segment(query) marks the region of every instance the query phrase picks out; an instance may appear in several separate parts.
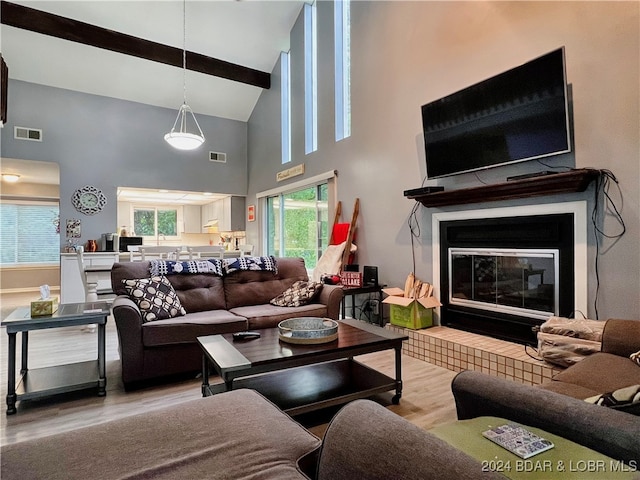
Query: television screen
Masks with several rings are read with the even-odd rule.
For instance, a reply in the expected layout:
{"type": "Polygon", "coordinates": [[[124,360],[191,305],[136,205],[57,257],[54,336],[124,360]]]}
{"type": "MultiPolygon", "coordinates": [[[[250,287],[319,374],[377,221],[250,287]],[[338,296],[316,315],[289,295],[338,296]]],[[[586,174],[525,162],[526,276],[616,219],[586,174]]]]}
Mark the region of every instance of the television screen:
{"type": "Polygon", "coordinates": [[[422,106],[422,114],[428,178],[435,178],[569,152],[570,148],[564,57],[563,47],[524,64],[440,99],[422,106]]]}

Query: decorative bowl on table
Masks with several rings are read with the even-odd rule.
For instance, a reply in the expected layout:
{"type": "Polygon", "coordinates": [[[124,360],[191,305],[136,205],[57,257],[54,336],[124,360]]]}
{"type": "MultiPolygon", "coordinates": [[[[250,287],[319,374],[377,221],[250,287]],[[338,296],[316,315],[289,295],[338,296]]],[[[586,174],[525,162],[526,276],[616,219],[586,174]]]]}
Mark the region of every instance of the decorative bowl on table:
{"type": "Polygon", "coordinates": [[[279,337],[284,342],[296,344],[318,344],[331,342],[338,338],[338,323],[332,319],[317,317],[299,317],[281,321],[278,325],[279,337]]]}

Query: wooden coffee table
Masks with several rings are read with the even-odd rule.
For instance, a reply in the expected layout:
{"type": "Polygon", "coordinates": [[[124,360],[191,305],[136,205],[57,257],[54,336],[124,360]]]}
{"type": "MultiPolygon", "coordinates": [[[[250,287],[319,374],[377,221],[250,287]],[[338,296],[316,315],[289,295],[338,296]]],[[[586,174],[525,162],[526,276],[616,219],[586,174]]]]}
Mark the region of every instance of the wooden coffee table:
{"type": "Polygon", "coordinates": [[[277,328],[261,329],[259,338],[247,340],[234,340],[232,334],[204,336],[197,339],[203,351],[203,374],[202,395],[207,396],[233,389],[246,388],[257,390],[292,416],[370,396],[377,393],[394,390],[393,403],[397,405],[402,395],[401,361],[402,342],[409,337],[361,321],[347,319],[339,321],[338,340],[324,344],[312,345],[289,344],[280,340],[277,328]],[[354,356],[390,349],[395,350],[395,378],[389,377],[354,360],[354,356]],[[225,383],[209,385],[209,373],[211,366],[220,376],[225,383]]]}

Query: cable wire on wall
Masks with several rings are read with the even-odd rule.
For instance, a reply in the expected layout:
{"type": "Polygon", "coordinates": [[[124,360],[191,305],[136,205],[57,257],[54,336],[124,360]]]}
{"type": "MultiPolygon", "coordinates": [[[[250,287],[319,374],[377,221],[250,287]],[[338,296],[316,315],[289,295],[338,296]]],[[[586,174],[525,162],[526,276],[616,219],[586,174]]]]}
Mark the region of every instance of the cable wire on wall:
{"type": "MultiPolygon", "coordinates": [[[[411,242],[412,262],[412,271],[415,275],[416,270],[415,245],[415,241],[419,238],[421,233],[420,228],[420,224],[417,213],[422,205],[419,201],[415,201],[408,218],[408,225],[410,233],[411,242]]],[[[423,187],[427,177],[425,176],[420,186],[423,187]]]]}
{"type": "Polygon", "coordinates": [[[620,197],[622,200],[622,192],[618,181],[614,174],[609,170],[600,170],[600,175],[596,181],[595,196],[595,202],[591,218],[594,230],[596,251],[595,260],[596,290],[594,301],[595,318],[599,320],[598,303],[600,288],[599,259],[600,255],[605,253],[626,233],[626,226],[619,209],[612,198],[609,191],[613,181],[617,189],[620,197]],[[619,232],[611,234],[605,231],[605,220],[607,215],[611,215],[622,229],[619,232]],[[601,242],[605,239],[612,239],[613,241],[606,250],[601,252],[601,242]]]}

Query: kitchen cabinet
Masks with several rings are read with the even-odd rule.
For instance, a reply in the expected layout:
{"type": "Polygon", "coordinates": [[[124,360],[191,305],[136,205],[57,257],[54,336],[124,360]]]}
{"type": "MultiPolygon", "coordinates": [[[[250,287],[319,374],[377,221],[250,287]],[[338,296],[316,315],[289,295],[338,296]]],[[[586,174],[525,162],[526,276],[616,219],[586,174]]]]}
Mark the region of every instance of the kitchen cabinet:
{"type": "Polygon", "coordinates": [[[200,233],[209,233],[209,229],[204,227],[209,221],[217,219],[216,207],[215,203],[218,202],[211,202],[213,203],[206,204],[201,206],[201,216],[200,233]]]}
{"type": "Polygon", "coordinates": [[[197,205],[183,205],[183,213],[184,233],[202,233],[202,226],[204,223],[201,218],[201,207],[197,205]]]}
{"type": "Polygon", "coordinates": [[[221,218],[219,216],[219,231],[245,231],[245,197],[231,196],[216,202],[221,204],[222,209],[221,218]]]}
{"type": "MultiPolygon", "coordinates": [[[[220,232],[241,231],[245,231],[245,206],[246,204],[245,197],[231,196],[206,205],[203,205],[201,209],[201,219],[203,225],[211,220],[218,219],[218,229],[220,232]]],[[[208,233],[207,229],[203,228],[201,233],[208,233]]]]}

